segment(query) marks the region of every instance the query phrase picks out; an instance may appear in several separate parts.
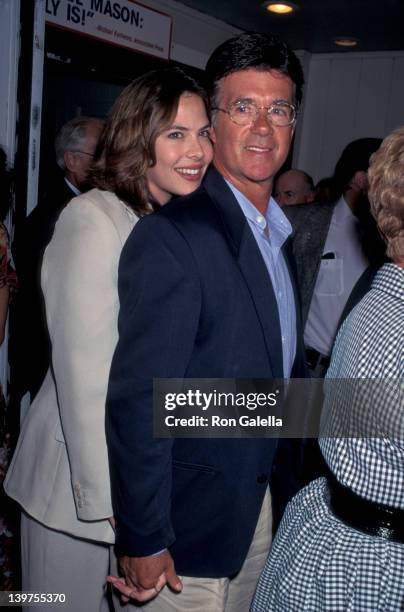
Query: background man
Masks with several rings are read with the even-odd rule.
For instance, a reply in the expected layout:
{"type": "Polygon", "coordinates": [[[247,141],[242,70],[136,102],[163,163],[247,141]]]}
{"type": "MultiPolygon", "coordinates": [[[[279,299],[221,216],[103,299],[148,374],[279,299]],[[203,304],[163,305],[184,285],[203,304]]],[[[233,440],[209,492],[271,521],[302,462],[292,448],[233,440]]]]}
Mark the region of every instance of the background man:
{"type": "Polygon", "coordinates": [[[51,239],[56,221],[67,202],[73,197],[78,195],[88,189],[87,175],[95,153],[96,147],[104,125],[104,120],[92,117],[80,116],[69,121],[62,126],[55,139],[55,159],[60,172],[49,178],[44,194],[37,206],[27,218],[27,233],[35,235],[30,246],[35,251],[43,251],[51,239]]]}
{"type": "Polygon", "coordinates": [[[62,126],[55,140],[56,163],[61,171],[50,177],[45,194],[37,206],[28,216],[22,228],[17,234],[15,242],[15,256],[20,285],[20,291],[17,297],[10,350],[10,358],[13,365],[13,387],[17,396],[15,401],[29,391],[33,400],[42,383],[50,364],[50,343],[47,329],[42,292],[40,286],[40,275],[43,253],[52,236],[57,219],[68,201],[88,188],[87,176],[104,123],[101,119],[82,116],[73,119],[62,126]]]}
{"type": "Polygon", "coordinates": [[[374,246],[367,250],[366,221],[369,208],[367,200],[367,171],[371,154],[379,147],[381,140],[376,138],[363,138],[349,143],[344,150],[336,166],[333,179],[340,195],[336,202],[285,207],[284,211],[294,227],[293,249],[296,261],[303,306],[304,336],[308,363],[313,375],[317,377],[324,376],[329,364],[329,358],[340,318],[349,296],[356,282],[367,267],[369,262],[370,251],[376,247],[378,243],[371,239],[374,246]]]}
{"type": "Polygon", "coordinates": [[[303,77],[299,61],[286,45],[270,35],[245,33],[224,43],[213,53],[207,65],[207,76],[212,88],[214,163],[201,188],[190,196],[176,200],[140,222],[123,249],[120,268],[120,338],[112,365],[107,406],[107,427],[117,548],[125,583],[110,579],[120,591],[140,601],[156,597],[146,607],[149,611],[246,611],[271,543],[271,505],[268,485],[276,446],[275,440],[253,439],[153,439],[153,377],[272,378],[304,375],[304,360],[297,292],[291,270],[292,265],[286,243],[292,228],[275,201],[270,198],[274,176],[287,157],[294,132],[296,109],[300,102],[303,77]],[[166,587],[157,595],[167,582],[176,592],[182,589],[176,572],[183,576],[183,591],[179,594],[166,587]]]}
{"type": "Polygon", "coordinates": [[[104,121],[100,119],[91,117],[80,116],[73,119],[64,124],[57,135],[55,142],[55,151],[57,164],[64,174],[64,180],[66,184],[76,196],[88,188],[87,178],[89,168],[92,162],[101,132],[104,126],[104,121]]]}
{"type": "Polygon", "coordinates": [[[301,170],[295,169],[291,169],[279,175],[276,181],[274,189],[273,196],[279,206],[292,205],[313,202],[314,198],[314,185],[313,180],[308,174],[301,170]]]}

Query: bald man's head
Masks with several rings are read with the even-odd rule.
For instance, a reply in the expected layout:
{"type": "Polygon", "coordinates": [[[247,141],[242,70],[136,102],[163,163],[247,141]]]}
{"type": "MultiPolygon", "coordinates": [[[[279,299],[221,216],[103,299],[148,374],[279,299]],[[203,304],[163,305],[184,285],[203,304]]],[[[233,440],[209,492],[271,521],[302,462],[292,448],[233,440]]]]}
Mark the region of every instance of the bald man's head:
{"type": "Polygon", "coordinates": [[[280,175],[276,181],[273,195],[277,203],[281,206],[298,204],[312,202],[314,198],[314,186],[312,178],[306,173],[300,170],[292,169],[280,175]]]}

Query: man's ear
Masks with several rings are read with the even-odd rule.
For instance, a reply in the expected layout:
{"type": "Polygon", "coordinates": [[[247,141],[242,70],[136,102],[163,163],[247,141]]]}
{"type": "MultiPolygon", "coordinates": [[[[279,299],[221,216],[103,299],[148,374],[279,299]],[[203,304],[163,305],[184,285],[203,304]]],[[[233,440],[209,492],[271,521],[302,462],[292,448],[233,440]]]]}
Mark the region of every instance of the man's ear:
{"type": "Polygon", "coordinates": [[[217,141],[216,137],[216,134],[214,126],[212,126],[210,132],[210,137],[214,145],[217,141]]]}
{"type": "Polygon", "coordinates": [[[77,163],[77,158],[74,153],[74,152],[69,151],[65,151],[63,155],[65,167],[68,172],[73,173],[75,172],[77,163]]]}
{"type": "Polygon", "coordinates": [[[367,174],[365,171],[359,170],[361,171],[356,171],[353,178],[351,182],[351,184],[355,189],[355,187],[359,190],[363,192],[366,192],[368,188],[368,181],[367,174]]]}

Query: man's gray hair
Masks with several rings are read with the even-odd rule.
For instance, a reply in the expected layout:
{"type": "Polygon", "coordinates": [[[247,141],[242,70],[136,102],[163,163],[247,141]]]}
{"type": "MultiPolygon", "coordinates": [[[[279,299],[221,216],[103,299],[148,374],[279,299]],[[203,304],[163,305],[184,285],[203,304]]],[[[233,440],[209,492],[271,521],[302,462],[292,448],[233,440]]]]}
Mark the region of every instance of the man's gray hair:
{"type": "Polygon", "coordinates": [[[58,133],[55,140],[55,151],[57,164],[64,172],[66,169],[64,158],[64,153],[67,151],[78,151],[83,149],[86,137],[86,131],[89,124],[94,123],[103,123],[103,120],[94,117],[80,116],[71,120],[64,124],[58,133]]]}

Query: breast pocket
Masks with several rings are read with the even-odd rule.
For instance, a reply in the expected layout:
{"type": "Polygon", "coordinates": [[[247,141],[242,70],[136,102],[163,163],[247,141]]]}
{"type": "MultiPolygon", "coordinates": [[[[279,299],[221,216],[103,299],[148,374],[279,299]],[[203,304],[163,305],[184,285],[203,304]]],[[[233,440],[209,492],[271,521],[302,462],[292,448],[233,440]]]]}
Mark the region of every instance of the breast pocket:
{"type": "Polygon", "coordinates": [[[227,502],[229,495],[224,494],[225,488],[223,484],[221,474],[211,466],[177,461],[173,461],[173,474],[171,503],[173,524],[177,535],[185,530],[187,534],[198,531],[198,526],[205,525],[202,532],[213,529],[218,516],[224,516],[221,506],[223,499],[227,502]]]}
{"type": "Polygon", "coordinates": [[[343,259],[334,258],[336,259],[326,259],[321,261],[320,267],[316,284],[315,293],[319,296],[339,296],[344,292],[343,273],[343,259]]]}

